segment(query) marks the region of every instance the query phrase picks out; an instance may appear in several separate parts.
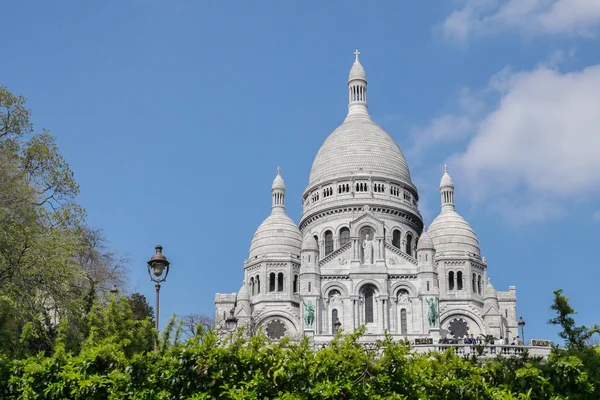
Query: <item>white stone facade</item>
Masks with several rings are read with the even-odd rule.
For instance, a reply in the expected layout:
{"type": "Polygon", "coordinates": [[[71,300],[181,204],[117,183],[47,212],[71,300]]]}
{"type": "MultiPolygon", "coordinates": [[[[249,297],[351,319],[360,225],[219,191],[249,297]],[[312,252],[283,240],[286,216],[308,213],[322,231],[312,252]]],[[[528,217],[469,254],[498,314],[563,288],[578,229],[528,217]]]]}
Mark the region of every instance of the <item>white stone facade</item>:
{"type": "Polygon", "coordinates": [[[366,340],[380,338],[386,331],[399,338],[414,338],[447,336],[460,338],[469,335],[517,336],[516,289],[512,285],[507,292],[496,292],[488,276],[486,259],[481,257],[479,243],[473,229],[455,210],[453,182],[446,169],[440,183],[441,211],[426,231],[418,207],[419,195],[402,152],[390,135],[372,121],[367,108],[367,78],[357,53],[348,81],[349,109],[346,119],[325,141],[314,160],[308,185],[302,197],[303,212],[298,226],[285,213],[285,186],[279,170],[272,187],[272,212],[256,231],[250,247],[249,258],[244,264],[244,283],[238,294],[217,294],[215,298],[217,321],[223,321],[233,311],[240,324],[253,327],[262,326],[270,337],[310,335],[317,342],[329,341],[339,327],[347,332],[366,325],[366,340]]]}

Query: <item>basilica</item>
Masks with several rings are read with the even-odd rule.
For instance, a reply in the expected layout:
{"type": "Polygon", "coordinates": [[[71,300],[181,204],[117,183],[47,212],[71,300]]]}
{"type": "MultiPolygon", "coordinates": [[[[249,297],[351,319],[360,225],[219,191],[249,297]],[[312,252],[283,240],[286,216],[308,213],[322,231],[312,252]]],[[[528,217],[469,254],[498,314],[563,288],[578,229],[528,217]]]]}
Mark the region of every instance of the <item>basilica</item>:
{"type": "Polygon", "coordinates": [[[271,189],[271,213],[258,228],[250,244],[248,259],[244,261],[244,281],[238,293],[215,295],[216,323],[225,321],[230,315],[235,316],[239,325],[254,329],[260,327],[271,338],[310,336],[316,342],[328,342],[340,329],[348,333],[361,326],[365,327],[364,340],[377,340],[386,332],[399,339],[435,340],[441,337],[454,338],[483,335],[504,336],[517,333],[516,306],[516,290],[513,285],[505,292],[495,290],[489,277],[487,261],[482,255],[477,237],[471,226],[456,210],[454,183],[445,165],[439,186],[441,205],[440,213],[426,229],[419,209],[419,193],[413,182],[403,153],[392,137],[370,118],[367,101],[367,77],[357,53],[348,78],[348,113],[342,124],[325,139],[313,162],[308,184],[302,197],[302,214],[298,225],[286,215],[286,188],[279,167],[271,189]]]}

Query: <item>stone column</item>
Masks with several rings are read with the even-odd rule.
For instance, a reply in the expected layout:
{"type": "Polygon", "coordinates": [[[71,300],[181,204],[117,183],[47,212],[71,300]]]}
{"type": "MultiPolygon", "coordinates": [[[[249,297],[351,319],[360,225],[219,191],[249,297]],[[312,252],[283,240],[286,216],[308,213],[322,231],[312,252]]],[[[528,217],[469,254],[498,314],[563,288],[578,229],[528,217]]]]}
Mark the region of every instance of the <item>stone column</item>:
{"type": "Polygon", "coordinates": [[[323,321],[324,329],[322,329],[323,334],[328,334],[330,333],[329,326],[329,305],[328,300],[323,300],[324,306],[324,316],[323,321]]]}
{"type": "Polygon", "coordinates": [[[392,305],[392,327],[391,331],[395,332],[399,332],[398,325],[398,308],[397,299],[394,299],[392,305]]]}
{"type": "Polygon", "coordinates": [[[386,299],[385,302],[385,314],[386,324],[388,331],[392,332],[392,328],[390,325],[390,321],[389,314],[390,304],[389,299],[386,299]]]}

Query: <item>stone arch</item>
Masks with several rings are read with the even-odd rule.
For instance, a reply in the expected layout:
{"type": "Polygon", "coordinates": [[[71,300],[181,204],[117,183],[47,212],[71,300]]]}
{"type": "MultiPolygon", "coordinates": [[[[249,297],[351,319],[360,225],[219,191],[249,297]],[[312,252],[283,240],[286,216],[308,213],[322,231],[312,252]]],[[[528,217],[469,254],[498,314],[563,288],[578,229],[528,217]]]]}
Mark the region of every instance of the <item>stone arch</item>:
{"type": "Polygon", "coordinates": [[[376,288],[378,292],[377,294],[379,295],[383,294],[387,294],[387,291],[385,291],[383,286],[378,282],[374,280],[370,279],[363,279],[355,286],[354,293],[352,294],[359,295],[362,288],[366,285],[371,284],[376,288]]]}
{"type": "Polygon", "coordinates": [[[336,229],[331,225],[327,225],[327,226],[321,229],[318,234],[320,240],[324,240],[324,236],[326,231],[331,231],[332,233],[336,233],[339,231],[336,229]]]}
{"type": "Polygon", "coordinates": [[[398,290],[399,290],[403,288],[409,291],[409,297],[414,298],[412,297],[417,297],[419,293],[417,289],[412,283],[403,281],[401,281],[393,284],[391,288],[391,294],[396,297],[398,290]]]}
{"type": "Polygon", "coordinates": [[[340,292],[341,296],[345,298],[348,297],[348,291],[345,285],[342,284],[338,282],[330,282],[323,286],[321,291],[324,295],[324,297],[328,297],[329,291],[333,290],[331,289],[336,289],[340,292]]]}
{"type": "MultiPolygon", "coordinates": [[[[480,317],[474,313],[468,310],[460,310],[452,309],[454,310],[449,310],[442,313],[439,318],[440,322],[440,327],[447,330],[448,324],[452,319],[457,318],[462,318],[468,321],[473,323],[475,327],[479,330],[479,334],[486,335],[484,324],[480,317]]],[[[474,334],[474,332],[469,332],[474,334]]]]}
{"type": "Polygon", "coordinates": [[[345,228],[349,229],[350,230],[349,224],[345,223],[339,225],[336,231],[335,231],[338,236],[339,236],[342,229],[345,228]]]}
{"type": "Polygon", "coordinates": [[[262,314],[257,318],[257,325],[261,327],[266,334],[267,323],[271,320],[278,319],[285,320],[287,326],[292,328],[294,331],[289,330],[290,336],[297,335],[301,332],[300,327],[298,321],[300,319],[285,311],[281,310],[276,310],[272,311],[269,311],[262,314]]]}

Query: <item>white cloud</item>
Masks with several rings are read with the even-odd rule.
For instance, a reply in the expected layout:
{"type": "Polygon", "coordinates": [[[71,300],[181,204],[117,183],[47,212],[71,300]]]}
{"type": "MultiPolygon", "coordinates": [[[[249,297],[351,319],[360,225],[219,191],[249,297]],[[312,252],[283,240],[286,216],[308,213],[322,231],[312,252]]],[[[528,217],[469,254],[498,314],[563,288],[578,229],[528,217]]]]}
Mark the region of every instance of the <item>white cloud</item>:
{"type": "Polygon", "coordinates": [[[484,103],[481,95],[476,94],[467,88],[463,88],[460,93],[457,105],[459,110],[457,113],[444,115],[434,118],[432,122],[426,127],[422,128],[414,128],[411,130],[412,146],[408,151],[411,156],[418,157],[423,149],[437,144],[451,142],[466,138],[474,130],[474,116],[478,115],[484,107],[484,103]]]}
{"type": "Polygon", "coordinates": [[[445,124],[457,123],[456,129],[461,134],[449,133],[443,136],[449,140],[462,137],[465,144],[464,150],[452,155],[449,162],[452,171],[463,183],[463,190],[477,203],[488,205],[490,209],[514,216],[518,215],[520,220],[538,220],[560,215],[568,204],[588,199],[600,192],[600,82],[600,65],[565,74],[542,65],[530,71],[513,72],[508,68],[491,78],[488,87],[481,91],[495,96],[496,100],[486,109],[480,108],[478,112],[470,113],[464,111],[437,119],[422,132],[447,132],[453,129],[445,124]],[[465,126],[473,131],[464,133],[465,126]]]}
{"type": "Polygon", "coordinates": [[[440,26],[445,38],[463,40],[475,35],[487,34],[510,29],[535,34],[567,34],[592,37],[600,24],[600,1],[596,0],[464,0],[461,8],[452,12],[440,26]]]}

